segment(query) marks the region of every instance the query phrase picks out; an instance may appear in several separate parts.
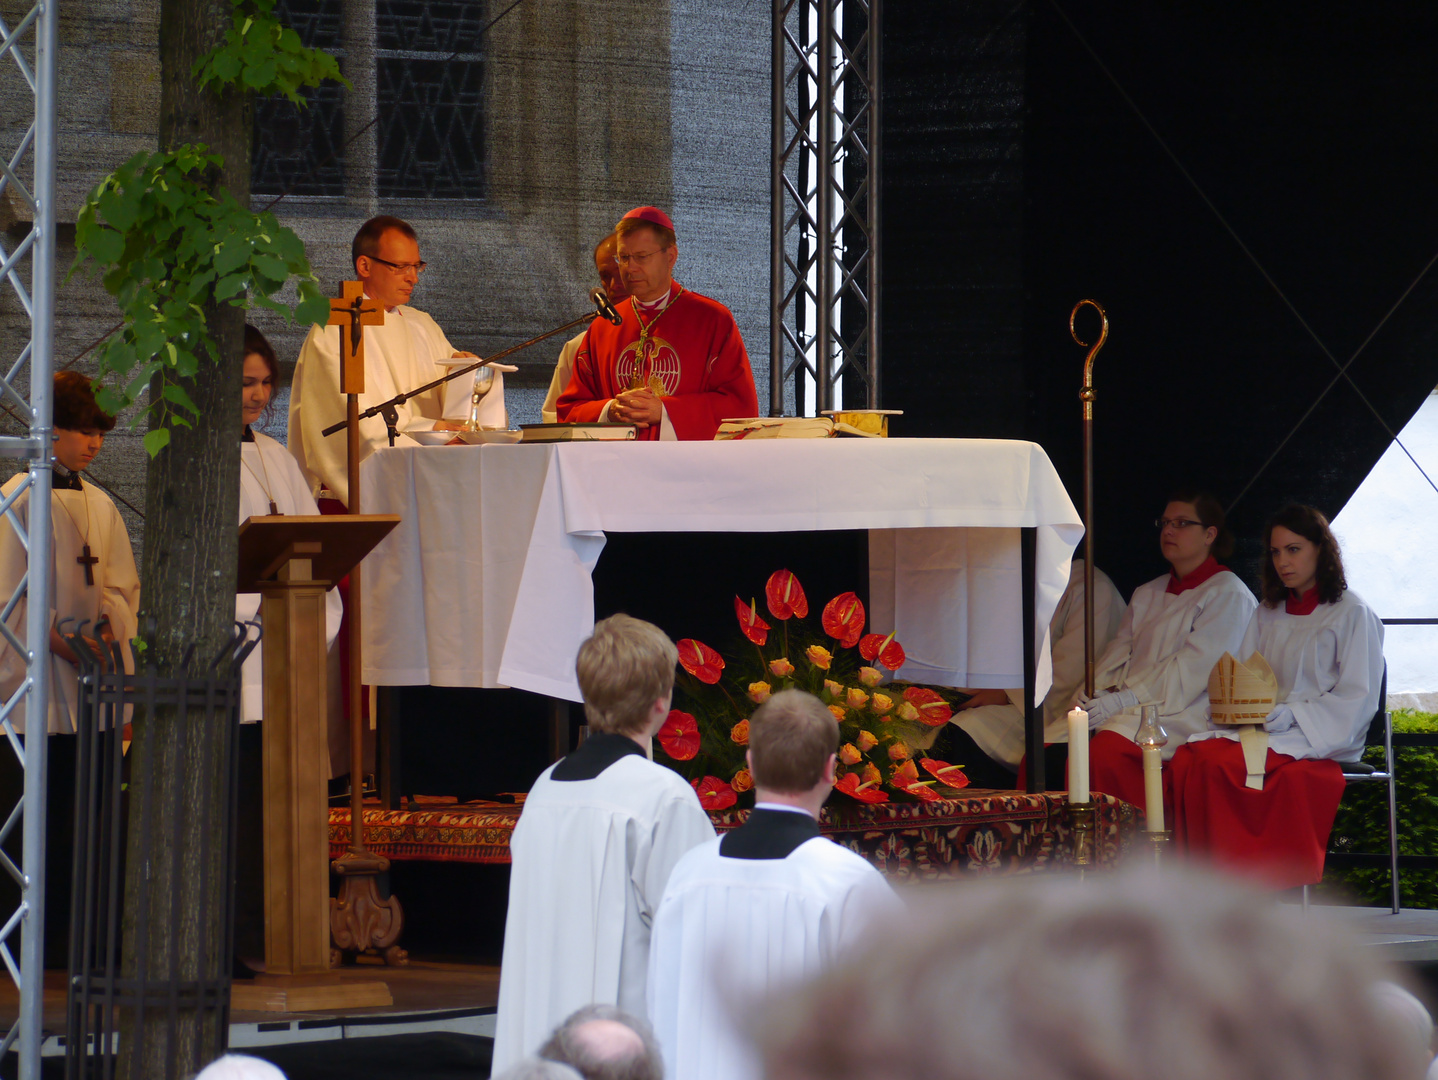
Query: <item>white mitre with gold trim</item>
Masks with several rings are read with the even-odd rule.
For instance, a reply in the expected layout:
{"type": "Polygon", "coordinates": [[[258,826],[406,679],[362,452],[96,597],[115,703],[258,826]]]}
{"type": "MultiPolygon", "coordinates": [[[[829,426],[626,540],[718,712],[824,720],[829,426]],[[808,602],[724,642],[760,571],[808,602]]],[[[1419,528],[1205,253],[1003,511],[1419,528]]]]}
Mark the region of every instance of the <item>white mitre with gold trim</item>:
{"type": "Polygon", "coordinates": [[[1226,651],[1211,671],[1209,679],[1209,694],[1212,723],[1220,727],[1239,727],[1239,740],[1243,750],[1247,775],[1245,787],[1262,791],[1269,739],[1263,725],[1278,697],[1277,680],[1268,661],[1258,651],[1241,663],[1226,651]]]}

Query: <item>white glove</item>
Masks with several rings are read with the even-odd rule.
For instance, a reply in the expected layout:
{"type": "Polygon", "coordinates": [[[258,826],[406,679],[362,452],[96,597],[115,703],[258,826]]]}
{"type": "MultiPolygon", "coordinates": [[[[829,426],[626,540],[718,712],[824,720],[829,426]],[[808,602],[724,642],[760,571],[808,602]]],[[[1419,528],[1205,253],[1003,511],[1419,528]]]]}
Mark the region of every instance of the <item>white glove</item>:
{"type": "Polygon", "coordinates": [[[1136,694],[1131,690],[1126,689],[1110,693],[1097,695],[1080,706],[1088,712],[1090,729],[1100,726],[1117,713],[1125,709],[1138,706],[1139,702],[1136,694]]]}
{"type": "Polygon", "coordinates": [[[1269,713],[1264,722],[1265,731],[1273,734],[1285,732],[1295,726],[1296,718],[1290,707],[1286,704],[1279,704],[1269,713]]]}

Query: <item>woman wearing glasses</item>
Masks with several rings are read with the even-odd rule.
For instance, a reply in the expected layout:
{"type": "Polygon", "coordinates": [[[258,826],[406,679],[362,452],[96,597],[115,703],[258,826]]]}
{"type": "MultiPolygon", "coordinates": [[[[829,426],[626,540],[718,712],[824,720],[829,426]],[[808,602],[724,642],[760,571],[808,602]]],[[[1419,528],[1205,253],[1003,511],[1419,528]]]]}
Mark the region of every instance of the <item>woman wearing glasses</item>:
{"type": "Polygon", "coordinates": [[[1279,684],[1278,702],[1265,721],[1270,740],[1262,791],[1249,789],[1242,750],[1232,730],[1201,732],[1174,755],[1171,774],[1176,838],[1185,847],[1234,868],[1251,869],[1279,888],[1319,882],[1332,825],[1345,784],[1338,763],[1359,761],[1369,724],[1378,709],[1383,676],[1383,627],[1373,610],[1347,587],[1339,547],[1322,513],[1311,507],[1292,504],[1279,512],[1264,531],[1264,547],[1268,554],[1261,571],[1262,603],[1256,608],[1235,656],[1244,661],[1256,650],[1270,663],[1279,684]]]}
{"type": "Polygon", "coordinates": [[[1139,704],[1159,704],[1160,722],[1168,732],[1167,760],[1190,735],[1208,729],[1208,677],[1223,652],[1237,652],[1257,601],[1240,579],[1218,561],[1232,553],[1233,543],[1221,504],[1208,492],[1188,489],[1174,492],[1157,522],[1161,552],[1171,571],[1136,588],[1118,632],[1095,665],[1095,696],[1079,703],[1089,714],[1090,727],[1099,729],[1090,746],[1091,788],[1139,806],[1144,805],[1141,753],[1134,740],[1139,722],[1139,704]]]}

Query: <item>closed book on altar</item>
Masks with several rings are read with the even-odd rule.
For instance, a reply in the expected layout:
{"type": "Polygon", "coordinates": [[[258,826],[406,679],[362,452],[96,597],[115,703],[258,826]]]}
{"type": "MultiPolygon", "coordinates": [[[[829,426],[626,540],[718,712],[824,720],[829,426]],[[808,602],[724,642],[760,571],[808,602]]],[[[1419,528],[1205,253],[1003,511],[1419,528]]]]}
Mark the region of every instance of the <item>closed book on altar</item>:
{"type": "Polygon", "coordinates": [[[814,417],[775,417],[734,419],[726,420],[721,423],[715,436],[715,440],[761,439],[789,439],[826,438],[844,435],[878,437],[877,433],[860,430],[845,422],[832,419],[826,416],[814,417]]]}
{"type": "Polygon", "coordinates": [[[522,436],[520,442],[535,443],[581,441],[622,441],[635,439],[635,426],[627,424],[597,423],[562,423],[521,425],[522,436]]]}

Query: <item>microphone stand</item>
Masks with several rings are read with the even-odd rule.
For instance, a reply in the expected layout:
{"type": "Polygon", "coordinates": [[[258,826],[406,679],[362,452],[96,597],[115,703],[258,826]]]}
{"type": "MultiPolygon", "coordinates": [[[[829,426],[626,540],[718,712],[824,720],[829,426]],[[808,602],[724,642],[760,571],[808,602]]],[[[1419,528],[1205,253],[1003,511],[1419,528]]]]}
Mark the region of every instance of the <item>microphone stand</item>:
{"type": "MultiPolygon", "coordinates": [[[[386,421],[389,445],[393,446],[398,433],[397,427],[398,421],[397,407],[412,398],[462,376],[494,363],[542,341],[599,317],[604,317],[618,326],[620,319],[615,310],[603,296],[602,290],[595,289],[590,295],[598,310],[586,313],[562,325],[486,358],[456,369],[419,387],[403,392],[360,413],[354,418],[356,422],[378,415],[383,415],[386,421]]],[[[323,429],[322,435],[329,436],[347,428],[350,422],[348,418],[323,429]]]]}

